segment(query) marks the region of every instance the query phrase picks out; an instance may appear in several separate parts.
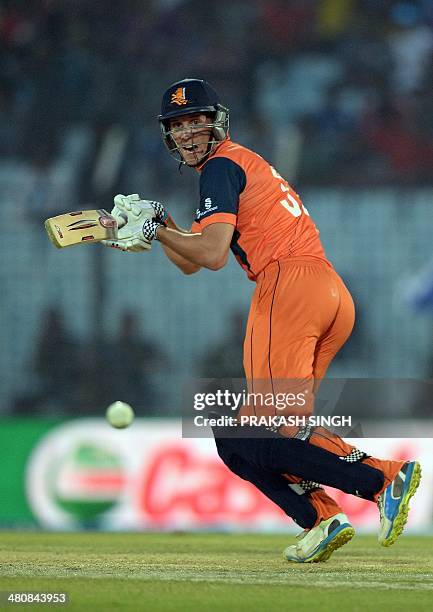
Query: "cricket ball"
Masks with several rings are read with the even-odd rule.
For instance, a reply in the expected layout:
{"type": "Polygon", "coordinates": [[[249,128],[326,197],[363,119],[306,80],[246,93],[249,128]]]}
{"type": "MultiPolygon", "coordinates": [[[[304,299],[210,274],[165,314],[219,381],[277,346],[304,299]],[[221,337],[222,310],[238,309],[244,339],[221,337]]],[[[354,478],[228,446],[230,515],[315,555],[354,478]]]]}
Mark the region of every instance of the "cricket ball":
{"type": "Polygon", "coordinates": [[[110,425],[115,428],[120,429],[128,427],[132,422],[134,418],[134,412],[132,408],[128,403],[120,401],[116,401],[109,405],[106,411],[106,418],[110,425]]]}

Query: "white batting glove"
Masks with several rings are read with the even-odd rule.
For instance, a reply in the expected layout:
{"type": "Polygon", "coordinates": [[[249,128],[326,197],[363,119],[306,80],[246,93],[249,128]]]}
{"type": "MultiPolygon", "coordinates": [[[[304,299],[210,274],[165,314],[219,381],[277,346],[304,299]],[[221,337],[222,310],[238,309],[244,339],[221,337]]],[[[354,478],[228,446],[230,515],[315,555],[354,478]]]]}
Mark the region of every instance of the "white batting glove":
{"type": "MultiPolygon", "coordinates": [[[[143,225],[143,220],[134,221],[130,220],[118,230],[118,235],[116,240],[106,240],[102,241],[104,245],[124,251],[133,252],[138,252],[152,249],[151,247],[150,241],[146,239],[142,231],[143,225]]],[[[150,219],[146,219],[146,221],[151,221],[150,219]]]]}
{"type": "Polygon", "coordinates": [[[162,204],[156,201],[142,200],[138,194],[134,194],[126,196],[119,194],[114,199],[114,207],[110,213],[117,219],[119,229],[117,240],[106,240],[102,241],[104,245],[124,251],[133,252],[138,252],[151,249],[150,241],[154,238],[148,238],[143,230],[143,224],[147,222],[152,223],[157,219],[156,223],[163,226],[168,216],[162,204]]]}
{"type": "Polygon", "coordinates": [[[161,203],[154,201],[142,199],[138,194],[133,194],[126,196],[119,194],[114,197],[114,207],[111,213],[117,220],[119,228],[123,226],[126,222],[137,221],[155,217],[164,224],[169,216],[161,203]]]}
{"type": "Polygon", "coordinates": [[[143,238],[136,237],[138,238],[119,239],[113,240],[107,240],[101,241],[105,246],[117,249],[122,251],[129,252],[140,252],[152,249],[151,248],[151,244],[143,238]]]}

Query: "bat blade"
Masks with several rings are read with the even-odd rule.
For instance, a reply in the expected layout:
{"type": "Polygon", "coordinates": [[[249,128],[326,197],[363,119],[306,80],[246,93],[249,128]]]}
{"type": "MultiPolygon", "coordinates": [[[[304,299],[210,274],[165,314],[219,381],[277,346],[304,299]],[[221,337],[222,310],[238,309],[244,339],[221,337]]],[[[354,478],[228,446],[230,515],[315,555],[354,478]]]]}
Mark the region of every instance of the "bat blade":
{"type": "Polygon", "coordinates": [[[46,219],[44,225],[51,242],[59,249],[79,244],[88,243],[93,243],[108,239],[117,239],[117,222],[105,209],[97,209],[95,210],[88,210],[66,213],[46,219]]]}

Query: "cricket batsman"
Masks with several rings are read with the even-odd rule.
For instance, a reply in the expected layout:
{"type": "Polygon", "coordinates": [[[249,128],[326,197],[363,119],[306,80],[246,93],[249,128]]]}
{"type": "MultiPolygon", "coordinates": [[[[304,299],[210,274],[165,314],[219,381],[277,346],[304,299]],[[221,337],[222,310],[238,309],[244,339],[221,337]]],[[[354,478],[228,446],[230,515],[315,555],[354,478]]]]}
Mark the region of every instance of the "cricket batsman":
{"type": "MultiPolygon", "coordinates": [[[[152,241],[160,242],[168,259],[186,274],[197,273],[202,267],[216,272],[226,264],[230,249],[255,286],[245,335],[243,364],[248,385],[254,387],[255,381],[297,381],[308,382],[312,391],[316,390],[331,361],[350,335],[355,318],[353,301],[347,288],[326,257],[316,226],[298,195],[278,172],[258,154],[232,141],[229,135],[229,110],[220,103],[218,95],[208,83],[199,79],[185,79],[171,85],[163,95],[159,123],[163,140],[169,152],[179,163],[195,169],[199,175],[200,198],[190,231],[181,229],[160,203],[141,199],[137,194],[116,196],[112,214],[122,226],[115,241],[104,241],[109,246],[131,252],[149,251],[152,241]]],[[[391,546],[402,532],[408,516],[409,502],[420,482],[421,470],[418,461],[391,461],[371,457],[324,428],[306,426],[265,430],[260,437],[228,436],[224,430],[214,431],[218,455],[235,474],[249,481],[274,502],[304,530],[296,543],[286,548],[284,555],[289,562],[307,563],[323,561],[353,537],[354,530],[342,509],[320,486],[328,485],[378,504],[380,519],[379,542],[384,546],[391,546]]],[[[244,406],[240,413],[247,414],[251,407],[244,406]]]]}

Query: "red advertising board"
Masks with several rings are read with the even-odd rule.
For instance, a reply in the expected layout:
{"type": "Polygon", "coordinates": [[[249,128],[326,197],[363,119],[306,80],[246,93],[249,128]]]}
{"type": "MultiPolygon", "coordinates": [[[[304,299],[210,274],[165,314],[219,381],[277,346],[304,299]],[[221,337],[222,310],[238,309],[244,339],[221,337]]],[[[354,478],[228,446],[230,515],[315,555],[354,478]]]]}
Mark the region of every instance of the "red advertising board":
{"type": "MultiPolygon", "coordinates": [[[[27,494],[29,503],[40,524],[48,528],[59,529],[78,528],[83,525],[106,529],[163,529],[168,530],[201,529],[272,530],[298,529],[285,514],[251,485],[230,472],[219,459],[212,439],[182,439],[180,422],[169,420],[138,420],[126,431],[113,430],[103,420],[82,419],[63,424],[51,430],[42,438],[29,459],[27,469],[27,494]]],[[[420,491],[414,500],[409,527],[425,529],[432,525],[433,499],[431,483],[433,472],[430,439],[365,439],[357,441],[358,446],[370,453],[389,458],[419,458],[423,465],[424,476],[420,491]]],[[[373,503],[336,491],[331,491],[356,527],[376,531],[378,523],[378,511],[373,503]]]]}

